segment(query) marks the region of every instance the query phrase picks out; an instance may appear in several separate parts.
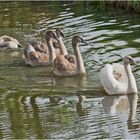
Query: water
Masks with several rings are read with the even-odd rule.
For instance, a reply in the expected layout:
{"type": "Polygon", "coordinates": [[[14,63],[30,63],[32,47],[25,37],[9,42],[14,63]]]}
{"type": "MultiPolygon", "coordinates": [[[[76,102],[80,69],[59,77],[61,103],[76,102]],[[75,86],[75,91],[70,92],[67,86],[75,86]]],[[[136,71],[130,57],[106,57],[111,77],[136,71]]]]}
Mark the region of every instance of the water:
{"type": "MultiPolygon", "coordinates": [[[[140,20],[139,16],[126,14],[127,13],[117,13],[114,11],[108,12],[98,11],[100,10],[94,11],[89,8],[82,7],[75,3],[57,2],[0,2],[0,34],[3,35],[5,34],[10,35],[16,38],[26,47],[26,43],[31,40],[37,38],[43,40],[44,33],[48,28],[57,27],[62,27],[66,36],[65,43],[69,52],[73,53],[71,45],[71,39],[73,35],[78,34],[88,41],[89,45],[86,46],[82,45],[81,50],[87,73],[87,77],[83,78],[79,77],[67,78],[59,78],[52,75],[51,67],[41,67],[33,68],[25,65],[22,59],[23,48],[13,51],[0,51],[0,138],[13,139],[23,138],[32,139],[100,139],[104,138],[119,139],[140,139],[140,99],[138,95],[122,96],[108,96],[104,91],[100,84],[99,78],[100,76],[100,71],[105,64],[115,62],[121,63],[124,56],[131,55],[136,61],[140,60],[139,54],[140,36],[139,38],[140,26],[140,20]],[[84,104],[78,103],[78,98],[77,94],[84,94],[86,98],[84,104]]],[[[138,88],[140,91],[140,70],[139,72],[140,63],[132,66],[133,72],[136,78],[138,88]]]]}

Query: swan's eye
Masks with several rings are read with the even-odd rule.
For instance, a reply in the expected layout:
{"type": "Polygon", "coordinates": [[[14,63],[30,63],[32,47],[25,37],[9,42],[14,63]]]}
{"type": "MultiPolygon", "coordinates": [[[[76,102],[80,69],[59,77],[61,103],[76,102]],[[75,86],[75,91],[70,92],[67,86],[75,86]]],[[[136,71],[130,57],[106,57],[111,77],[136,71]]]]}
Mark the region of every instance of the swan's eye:
{"type": "Polygon", "coordinates": [[[135,63],[133,59],[132,58],[128,58],[129,63],[133,64],[134,63],[135,63]]]}

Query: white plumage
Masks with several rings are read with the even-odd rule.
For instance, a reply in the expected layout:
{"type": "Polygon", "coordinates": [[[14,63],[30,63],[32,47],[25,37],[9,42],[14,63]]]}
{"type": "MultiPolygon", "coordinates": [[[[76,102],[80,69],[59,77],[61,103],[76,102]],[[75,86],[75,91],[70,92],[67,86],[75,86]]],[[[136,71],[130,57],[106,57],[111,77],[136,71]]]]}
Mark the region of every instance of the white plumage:
{"type": "Polygon", "coordinates": [[[115,63],[111,65],[112,64],[106,64],[104,68],[102,69],[101,74],[100,80],[105,90],[109,95],[124,94],[132,93],[132,92],[136,93],[137,91],[137,89],[136,82],[131,70],[130,64],[132,61],[133,60],[132,57],[128,56],[126,57],[125,57],[123,61],[124,65],[117,64],[115,63]]]}

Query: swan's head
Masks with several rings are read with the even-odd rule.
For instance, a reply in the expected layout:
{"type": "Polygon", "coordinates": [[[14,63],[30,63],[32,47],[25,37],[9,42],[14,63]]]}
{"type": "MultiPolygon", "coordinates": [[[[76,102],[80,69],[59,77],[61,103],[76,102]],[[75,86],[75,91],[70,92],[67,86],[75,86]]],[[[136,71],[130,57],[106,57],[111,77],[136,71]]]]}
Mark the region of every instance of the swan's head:
{"type": "Polygon", "coordinates": [[[84,43],[85,45],[89,44],[87,42],[83,40],[83,38],[77,35],[73,37],[72,40],[72,46],[75,46],[80,43],[84,43]]]}
{"type": "Polygon", "coordinates": [[[45,36],[46,41],[50,41],[52,39],[56,39],[57,40],[58,39],[56,33],[54,31],[50,30],[48,31],[46,31],[45,36]]]}
{"type": "Polygon", "coordinates": [[[65,36],[62,29],[58,28],[56,28],[56,31],[55,31],[58,38],[61,37],[65,38],[65,36]]]}
{"type": "Polygon", "coordinates": [[[124,64],[127,64],[125,65],[130,64],[135,64],[135,62],[131,56],[125,56],[123,60],[124,64]]]}

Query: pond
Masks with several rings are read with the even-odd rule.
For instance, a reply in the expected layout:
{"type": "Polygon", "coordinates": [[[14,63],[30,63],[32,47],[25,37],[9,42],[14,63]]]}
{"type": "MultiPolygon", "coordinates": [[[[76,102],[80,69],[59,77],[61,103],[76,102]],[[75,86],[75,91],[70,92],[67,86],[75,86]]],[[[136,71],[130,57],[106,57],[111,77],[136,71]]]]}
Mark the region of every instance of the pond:
{"type": "MultiPolygon", "coordinates": [[[[122,56],[131,55],[136,61],[140,61],[140,18],[136,15],[132,15],[122,12],[110,11],[106,11],[95,9],[91,9],[80,3],[70,2],[0,2],[0,35],[9,35],[18,39],[24,47],[13,51],[8,50],[0,52],[0,139],[85,139],[101,139],[105,138],[116,139],[140,139],[140,99],[139,95],[108,96],[103,89],[100,83],[100,71],[106,63],[111,63],[115,62],[122,63],[122,56]],[[74,53],[71,46],[71,40],[72,36],[77,34],[81,36],[87,41],[89,42],[89,45],[83,45],[80,47],[85,66],[87,73],[86,77],[80,77],[62,78],[56,77],[52,74],[51,67],[32,67],[25,65],[22,56],[24,48],[28,42],[34,39],[39,39],[44,40],[44,34],[47,29],[56,27],[60,27],[64,29],[65,37],[64,42],[70,54],[74,53]],[[78,99],[78,94],[83,94],[86,98],[84,104],[81,104],[78,99]]],[[[140,81],[140,63],[137,63],[137,65],[133,65],[132,68],[137,84],[139,91],[140,81]]]]}

